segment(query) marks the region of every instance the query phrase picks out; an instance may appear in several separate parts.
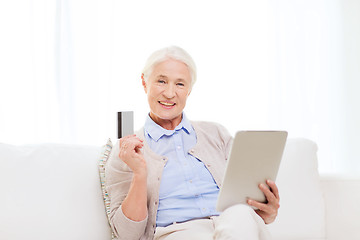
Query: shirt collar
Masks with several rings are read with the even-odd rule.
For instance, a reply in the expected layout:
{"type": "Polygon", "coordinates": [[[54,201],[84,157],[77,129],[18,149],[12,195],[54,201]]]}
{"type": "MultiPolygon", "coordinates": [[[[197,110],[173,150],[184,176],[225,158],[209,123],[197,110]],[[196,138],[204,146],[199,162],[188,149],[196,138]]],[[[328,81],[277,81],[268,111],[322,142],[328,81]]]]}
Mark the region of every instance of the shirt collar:
{"type": "Polygon", "coordinates": [[[168,130],[163,128],[159,125],[154,122],[150,117],[148,113],[144,127],[145,131],[153,140],[158,141],[163,135],[169,136],[174,135],[175,131],[179,131],[183,129],[187,134],[190,134],[193,130],[192,126],[190,122],[187,118],[184,112],[182,114],[182,121],[178,124],[180,125],[176,126],[174,130],[168,130]]]}

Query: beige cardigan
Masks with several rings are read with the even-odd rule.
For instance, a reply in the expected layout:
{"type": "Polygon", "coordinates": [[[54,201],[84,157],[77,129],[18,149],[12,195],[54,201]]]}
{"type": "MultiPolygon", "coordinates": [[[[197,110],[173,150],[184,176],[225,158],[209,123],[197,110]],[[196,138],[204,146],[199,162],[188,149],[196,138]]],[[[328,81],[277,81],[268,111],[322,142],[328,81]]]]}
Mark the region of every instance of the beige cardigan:
{"type": "MultiPolygon", "coordinates": [[[[148,215],[145,220],[138,222],[133,221],[127,218],[123,213],[121,209],[121,205],[128,192],[133,175],[131,170],[119,157],[119,141],[115,144],[108,160],[105,173],[106,179],[106,188],[111,200],[110,211],[111,226],[115,234],[118,239],[133,240],[144,239],[149,240],[153,239],[154,234],[156,227],[156,219],[158,204],[160,183],[163,169],[167,161],[166,157],[155,154],[146,143],[144,135],[144,128],[136,133],[138,137],[144,140],[144,146],[142,150],[146,161],[147,161],[148,173],[147,183],[148,189],[147,197],[148,215]]],[[[189,153],[204,163],[212,175],[217,185],[221,187],[226,162],[232,142],[232,137],[224,127],[216,123],[202,122],[191,122],[197,137],[197,142],[194,148],[189,151],[189,153]]]]}

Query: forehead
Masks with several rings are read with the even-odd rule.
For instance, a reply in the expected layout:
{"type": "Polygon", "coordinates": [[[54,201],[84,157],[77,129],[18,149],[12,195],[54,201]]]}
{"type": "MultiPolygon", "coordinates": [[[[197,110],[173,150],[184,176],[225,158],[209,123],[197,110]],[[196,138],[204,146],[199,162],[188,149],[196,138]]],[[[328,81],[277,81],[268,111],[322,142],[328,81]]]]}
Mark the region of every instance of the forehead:
{"type": "Polygon", "coordinates": [[[188,66],[184,63],[178,60],[171,59],[167,59],[167,60],[161,62],[155,65],[152,72],[151,76],[154,77],[161,76],[181,78],[186,79],[190,79],[190,72],[188,66]]]}

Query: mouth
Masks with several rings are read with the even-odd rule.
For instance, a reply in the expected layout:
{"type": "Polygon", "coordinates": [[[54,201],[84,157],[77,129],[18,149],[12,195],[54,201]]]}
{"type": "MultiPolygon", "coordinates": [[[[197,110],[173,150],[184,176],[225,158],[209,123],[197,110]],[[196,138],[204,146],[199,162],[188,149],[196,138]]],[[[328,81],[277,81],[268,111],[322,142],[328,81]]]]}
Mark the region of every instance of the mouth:
{"type": "Polygon", "coordinates": [[[172,102],[162,101],[158,101],[158,103],[159,103],[165,107],[172,107],[176,105],[176,103],[172,102]]]}

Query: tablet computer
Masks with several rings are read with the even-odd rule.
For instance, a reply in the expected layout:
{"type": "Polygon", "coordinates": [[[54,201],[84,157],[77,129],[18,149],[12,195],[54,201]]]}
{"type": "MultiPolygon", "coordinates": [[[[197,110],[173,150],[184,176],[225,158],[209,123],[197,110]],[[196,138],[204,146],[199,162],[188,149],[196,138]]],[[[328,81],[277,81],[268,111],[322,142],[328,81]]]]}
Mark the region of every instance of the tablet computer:
{"type": "Polygon", "coordinates": [[[258,187],[260,183],[264,183],[267,187],[266,180],[269,179],[275,181],[279,167],[282,158],[283,152],[287,137],[287,131],[238,131],[235,136],[226,167],[223,182],[218,196],[216,209],[220,212],[233,205],[241,203],[246,204],[248,199],[252,199],[261,202],[266,202],[266,198],[262,191],[258,187]]]}

